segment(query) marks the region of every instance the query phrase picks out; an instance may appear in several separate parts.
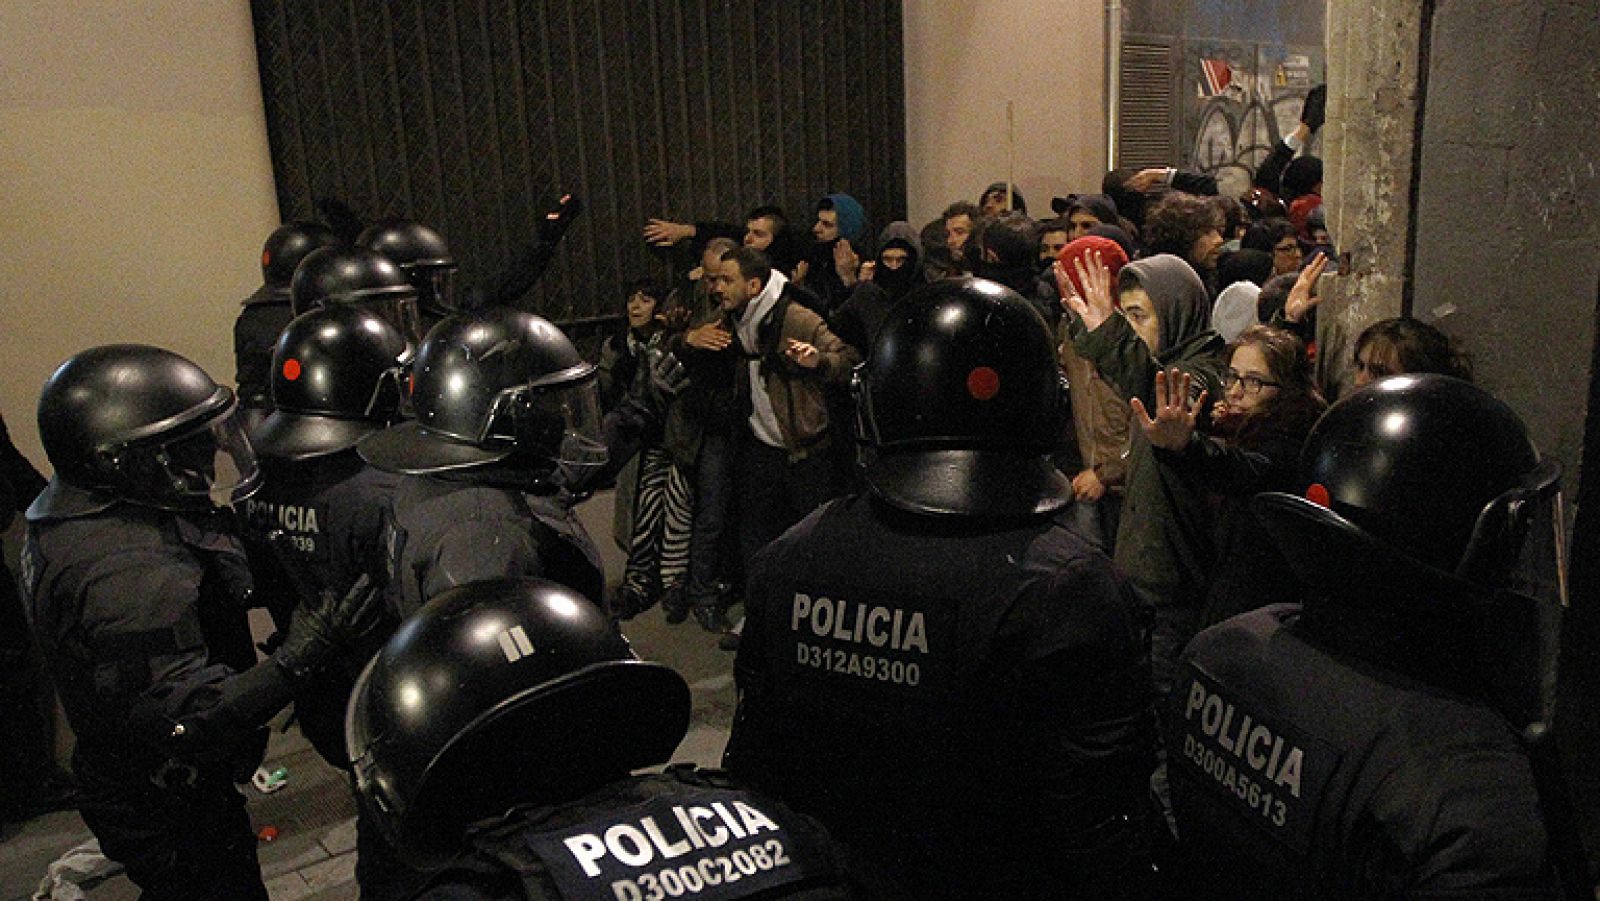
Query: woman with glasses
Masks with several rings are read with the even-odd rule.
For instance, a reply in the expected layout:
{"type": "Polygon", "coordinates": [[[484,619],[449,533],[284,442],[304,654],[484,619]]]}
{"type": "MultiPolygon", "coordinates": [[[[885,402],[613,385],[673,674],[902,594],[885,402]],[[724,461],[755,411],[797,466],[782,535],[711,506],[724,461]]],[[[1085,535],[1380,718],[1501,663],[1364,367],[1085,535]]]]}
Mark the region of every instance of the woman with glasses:
{"type": "Polygon", "coordinates": [[[1197,431],[1196,422],[1207,395],[1190,398],[1191,377],[1175,369],[1159,375],[1153,415],[1137,397],[1132,402],[1135,420],[1161,460],[1188,474],[1221,498],[1216,521],[1217,558],[1201,615],[1201,628],[1258,607],[1293,600],[1297,584],[1285,561],[1248,505],[1256,493],[1274,491],[1302,494],[1306,487],[1299,461],[1300,446],[1327,405],[1314,385],[1304,342],[1286,330],[1260,325],[1247,328],[1228,348],[1226,368],[1221,373],[1223,396],[1212,409],[1209,434],[1197,431]]]}

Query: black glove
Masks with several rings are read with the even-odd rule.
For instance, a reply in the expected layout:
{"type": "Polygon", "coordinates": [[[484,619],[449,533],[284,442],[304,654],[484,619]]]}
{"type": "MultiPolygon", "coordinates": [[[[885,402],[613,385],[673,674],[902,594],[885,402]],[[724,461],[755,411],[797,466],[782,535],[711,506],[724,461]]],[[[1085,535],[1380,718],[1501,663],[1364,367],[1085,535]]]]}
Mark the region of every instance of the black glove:
{"type": "Polygon", "coordinates": [[[329,591],[322,592],[313,603],[303,603],[295,610],[282,642],[272,658],[296,681],[304,680],[343,648],[359,644],[384,623],[386,607],[381,589],[364,574],[342,598],[329,591]]]}
{"type": "Polygon", "coordinates": [[[648,390],[657,396],[659,402],[663,404],[676,396],[689,385],[690,381],[684,366],[671,351],[665,351],[658,348],[651,348],[645,352],[644,358],[645,368],[648,379],[648,390]]]}
{"type": "Polygon", "coordinates": [[[1327,86],[1323,84],[1315,87],[1308,93],[1302,111],[1300,121],[1305,124],[1312,133],[1316,133],[1325,122],[1325,112],[1327,93],[1327,86]]]}
{"type": "Polygon", "coordinates": [[[625,400],[641,412],[647,424],[658,425],[670,401],[688,385],[689,379],[682,364],[672,352],[653,347],[644,351],[636,373],[629,384],[625,400]]]}
{"type": "Polygon", "coordinates": [[[557,205],[540,219],[538,226],[538,237],[546,243],[553,244],[559,241],[569,226],[582,211],[583,206],[581,201],[576,195],[566,194],[558,201],[557,205]]]}

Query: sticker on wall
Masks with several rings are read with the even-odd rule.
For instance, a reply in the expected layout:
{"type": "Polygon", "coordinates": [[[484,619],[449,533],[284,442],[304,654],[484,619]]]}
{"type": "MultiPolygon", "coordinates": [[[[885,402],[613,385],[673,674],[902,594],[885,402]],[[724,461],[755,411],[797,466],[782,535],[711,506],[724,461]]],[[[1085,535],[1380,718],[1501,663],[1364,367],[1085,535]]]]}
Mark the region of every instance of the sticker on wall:
{"type": "Polygon", "coordinates": [[[1217,98],[1242,103],[1247,102],[1249,95],[1243,79],[1235,79],[1232,67],[1226,58],[1208,58],[1200,60],[1201,77],[1197,85],[1197,96],[1202,100],[1217,98]]]}

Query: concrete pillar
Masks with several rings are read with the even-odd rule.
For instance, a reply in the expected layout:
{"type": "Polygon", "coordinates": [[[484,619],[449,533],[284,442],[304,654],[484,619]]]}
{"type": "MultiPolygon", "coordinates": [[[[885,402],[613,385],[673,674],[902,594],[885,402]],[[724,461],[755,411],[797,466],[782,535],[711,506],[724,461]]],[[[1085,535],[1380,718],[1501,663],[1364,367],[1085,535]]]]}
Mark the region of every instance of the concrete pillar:
{"type": "Polygon", "coordinates": [[[1400,314],[1407,261],[1407,236],[1412,214],[1409,202],[1418,101],[1419,49],[1424,5],[1412,0],[1329,0],[1327,19],[1328,108],[1324,135],[1324,197],[1328,226],[1342,254],[1342,274],[1323,288],[1325,297],[1319,317],[1319,368],[1325,376],[1343,377],[1354,337],[1370,322],[1400,314]]]}

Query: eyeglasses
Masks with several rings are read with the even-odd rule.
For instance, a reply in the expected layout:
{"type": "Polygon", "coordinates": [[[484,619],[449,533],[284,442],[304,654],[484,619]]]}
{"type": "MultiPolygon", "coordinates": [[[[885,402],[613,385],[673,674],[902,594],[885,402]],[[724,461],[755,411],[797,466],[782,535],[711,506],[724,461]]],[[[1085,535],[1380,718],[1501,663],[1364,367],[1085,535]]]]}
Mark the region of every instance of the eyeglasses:
{"type": "Polygon", "coordinates": [[[1280,244],[1273,247],[1274,253],[1293,253],[1298,256],[1301,252],[1297,242],[1290,242],[1292,243],[1280,244]]]}
{"type": "Polygon", "coordinates": [[[1279,387],[1281,383],[1264,379],[1254,375],[1242,375],[1230,367],[1221,373],[1220,379],[1224,390],[1230,390],[1236,383],[1242,386],[1243,394],[1252,396],[1260,393],[1263,387],[1279,387]]]}

